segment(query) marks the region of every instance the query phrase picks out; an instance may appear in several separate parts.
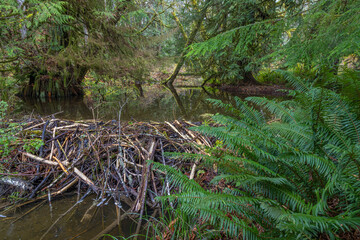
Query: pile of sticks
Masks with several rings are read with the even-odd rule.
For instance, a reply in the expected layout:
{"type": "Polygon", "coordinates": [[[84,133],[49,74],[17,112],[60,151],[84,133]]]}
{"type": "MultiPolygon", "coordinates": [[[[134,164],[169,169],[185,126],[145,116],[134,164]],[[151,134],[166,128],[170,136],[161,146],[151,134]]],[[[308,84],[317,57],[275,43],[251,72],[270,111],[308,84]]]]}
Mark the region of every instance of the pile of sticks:
{"type": "Polygon", "coordinates": [[[91,191],[97,194],[100,204],[113,199],[116,205],[120,207],[125,198],[131,203],[133,211],[142,213],[145,205],[155,207],[158,203],[155,198],[172,192],[171,185],[167,181],[164,173],[157,169],[153,169],[148,160],[175,167],[187,171],[190,178],[194,177],[196,164],[167,158],[164,152],[178,152],[197,153],[202,150],[201,146],[212,147],[212,140],[189,129],[193,124],[189,122],[180,122],[148,123],[144,122],[124,123],[114,120],[106,122],[86,121],[77,122],[61,120],[53,117],[47,118],[31,119],[22,125],[22,130],[17,133],[17,137],[30,139],[39,138],[44,144],[40,149],[31,153],[25,150],[20,144],[8,157],[1,159],[0,164],[3,170],[1,175],[10,178],[20,178],[33,186],[25,191],[27,199],[51,198],[70,190],[78,189],[78,192],[91,191]]]}

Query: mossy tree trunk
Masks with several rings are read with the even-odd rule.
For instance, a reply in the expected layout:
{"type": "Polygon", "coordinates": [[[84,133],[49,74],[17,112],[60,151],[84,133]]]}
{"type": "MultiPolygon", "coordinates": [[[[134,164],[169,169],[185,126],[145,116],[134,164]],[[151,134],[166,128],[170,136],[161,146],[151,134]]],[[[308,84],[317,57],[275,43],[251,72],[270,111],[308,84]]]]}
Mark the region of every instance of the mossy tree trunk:
{"type": "MultiPolygon", "coordinates": [[[[183,29],[182,28],[184,38],[187,40],[178,62],[171,76],[163,82],[165,84],[172,85],[185,62],[186,57],[187,49],[194,41],[197,34],[206,15],[207,8],[207,4],[201,11],[198,11],[200,14],[199,18],[195,21],[189,37],[188,37],[183,29]]],[[[183,26],[179,24],[180,28],[183,26]]]]}
{"type": "Polygon", "coordinates": [[[86,67],[76,66],[69,66],[60,73],[45,72],[43,71],[34,72],[36,71],[31,72],[28,76],[28,81],[22,89],[20,95],[26,97],[42,98],[45,97],[59,97],[82,96],[84,93],[82,87],[82,82],[88,69],[86,67]]]}
{"type": "Polygon", "coordinates": [[[253,72],[247,67],[251,61],[245,58],[243,59],[238,61],[237,64],[238,65],[240,70],[239,72],[240,84],[245,85],[260,85],[260,84],[256,79],[253,74],[253,72]],[[248,69],[250,70],[247,70],[248,69]]]}

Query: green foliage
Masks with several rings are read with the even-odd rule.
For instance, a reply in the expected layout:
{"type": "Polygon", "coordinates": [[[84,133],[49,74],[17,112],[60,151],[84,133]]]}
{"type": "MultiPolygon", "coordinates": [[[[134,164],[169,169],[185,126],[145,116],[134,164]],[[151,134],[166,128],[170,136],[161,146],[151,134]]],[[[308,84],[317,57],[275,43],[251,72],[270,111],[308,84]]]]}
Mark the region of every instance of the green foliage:
{"type": "Polygon", "coordinates": [[[4,158],[8,157],[11,152],[17,147],[21,147],[27,152],[32,153],[37,150],[43,145],[43,141],[40,139],[28,139],[24,138],[22,139],[19,133],[22,129],[21,124],[16,123],[12,123],[6,120],[6,114],[8,105],[5,101],[0,101],[0,158],[4,158]]]}
{"type": "Polygon", "coordinates": [[[55,24],[63,25],[68,24],[73,18],[70,16],[65,14],[65,6],[68,4],[64,1],[46,1],[32,0],[24,2],[21,7],[17,1],[2,1],[0,5],[1,15],[0,23],[1,29],[0,45],[2,46],[3,50],[0,55],[1,62],[0,63],[1,70],[6,70],[8,71],[20,64],[28,62],[23,58],[32,54],[33,49],[29,49],[32,43],[37,47],[37,51],[41,51],[40,47],[31,41],[39,41],[38,44],[41,44],[44,40],[45,36],[49,34],[47,30],[48,25],[55,24]],[[39,34],[41,31],[43,35],[39,34]],[[30,52],[26,52],[27,49],[30,52]]]}
{"type": "Polygon", "coordinates": [[[326,72],[321,75],[326,76],[326,80],[322,77],[317,79],[314,83],[317,86],[322,86],[340,93],[348,98],[351,102],[354,108],[359,112],[360,102],[360,80],[359,82],[360,76],[360,71],[356,69],[353,69],[345,67],[341,67],[340,73],[336,74],[331,73],[333,72],[326,72]]]}
{"type": "Polygon", "coordinates": [[[121,78],[121,77],[142,80],[146,75],[152,54],[149,42],[138,29],[144,24],[144,14],[138,14],[142,8],[138,11],[135,2],[128,0],[117,0],[109,2],[97,1],[54,1],[33,0],[29,1],[3,1],[0,5],[0,44],[2,51],[0,51],[0,72],[12,72],[23,88],[21,94],[34,97],[82,95],[81,83],[87,71],[91,70],[99,75],[121,78]]]}
{"type": "Polygon", "coordinates": [[[198,42],[189,47],[188,60],[201,63],[195,66],[208,69],[206,76],[214,76],[221,80],[248,81],[250,72],[256,73],[267,64],[294,69],[301,65],[304,72],[311,73],[313,80],[321,78],[327,80],[329,73],[336,74],[341,63],[350,57],[355,58],[359,57],[360,33],[360,20],[358,12],[360,8],[360,3],[356,0],[345,1],[339,0],[299,1],[262,1],[233,0],[229,1],[211,1],[205,25],[207,35],[207,39],[198,39],[198,42]]]}
{"type": "Polygon", "coordinates": [[[295,16],[287,20],[287,26],[290,33],[290,37],[288,42],[284,44],[284,48],[279,50],[280,58],[286,57],[285,65],[290,66],[295,66],[299,63],[303,63],[307,68],[316,67],[319,72],[330,70],[337,71],[339,61],[353,54],[359,57],[360,31],[359,25],[360,23],[360,17],[358,13],[360,9],[360,2],[356,0],[345,1],[337,0],[322,0],[320,1],[311,1],[306,5],[302,6],[303,14],[295,16]]]}
{"type": "Polygon", "coordinates": [[[285,84],[286,82],[286,81],[283,76],[283,75],[275,71],[273,71],[269,68],[265,68],[265,69],[260,70],[256,77],[257,81],[261,83],[270,84],[285,84]]]}
{"type": "Polygon", "coordinates": [[[0,157],[4,157],[8,156],[12,149],[11,144],[16,141],[16,137],[14,136],[15,134],[19,129],[16,128],[16,125],[12,124],[7,125],[4,121],[4,117],[5,118],[8,105],[5,101],[0,101],[0,152],[0,157]]]}
{"type": "MultiPolygon", "coordinates": [[[[168,178],[181,193],[161,198],[179,202],[178,208],[190,217],[210,225],[230,237],[248,239],[274,238],[287,239],[317,239],[321,236],[331,239],[340,238],[346,234],[351,234],[360,224],[360,156],[359,152],[360,136],[360,121],[347,101],[341,96],[330,90],[314,86],[310,83],[286,72],[281,72],[295,89],[291,94],[295,97],[291,100],[279,101],[256,97],[249,97],[245,102],[238,98],[234,107],[227,105],[233,117],[218,115],[213,117],[218,127],[200,126],[196,130],[209,136],[215,137],[221,141],[211,151],[212,155],[192,155],[189,159],[201,159],[202,165],[216,165],[218,175],[213,178],[209,186],[205,188],[194,180],[190,180],[179,171],[160,164],[154,164],[155,167],[167,172],[168,178]],[[264,110],[269,111],[274,118],[270,119],[265,118],[264,110]],[[254,109],[253,105],[260,106],[262,110],[254,109]]],[[[178,158],[189,158],[188,154],[178,154],[178,158]]],[[[218,101],[212,100],[215,104],[225,105],[218,101]]]]}
{"type": "Polygon", "coordinates": [[[13,192],[8,196],[8,200],[13,203],[18,202],[20,200],[25,200],[27,199],[21,196],[23,195],[19,192],[15,191],[13,192]]]}
{"type": "Polygon", "coordinates": [[[272,19],[278,18],[280,7],[285,1],[280,1],[276,4],[272,1],[244,1],[232,0],[230,1],[212,1],[208,12],[211,17],[205,20],[207,35],[208,38],[192,45],[187,56],[190,60],[202,62],[200,66],[207,66],[209,69],[207,76],[213,75],[222,80],[226,81],[237,82],[241,81],[245,82],[251,80],[249,75],[253,72],[258,72],[260,65],[260,59],[264,56],[272,52],[273,45],[278,43],[277,41],[281,35],[279,28],[274,28],[272,19]]]}
{"type": "Polygon", "coordinates": [[[15,95],[19,89],[18,88],[17,80],[12,77],[11,76],[3,77],[0,76],[0,101],[12,102],[12,104],[15,100],[15,95]]]}
{"type": "Polygon", "coordinates": [[[146,239],[154,239],[153,235],[158,239],[206,239],[212,236],[216,236],[221,233],[213,229],[207,228],[210,226],[205,223],[201,223],[196,219],[190,217],[179,208],[173,208],[168,202],[164,202],[161,209],[161,213],[160,217],[155,218],[148,221],[148,234],[146,235],[146,239]]]}

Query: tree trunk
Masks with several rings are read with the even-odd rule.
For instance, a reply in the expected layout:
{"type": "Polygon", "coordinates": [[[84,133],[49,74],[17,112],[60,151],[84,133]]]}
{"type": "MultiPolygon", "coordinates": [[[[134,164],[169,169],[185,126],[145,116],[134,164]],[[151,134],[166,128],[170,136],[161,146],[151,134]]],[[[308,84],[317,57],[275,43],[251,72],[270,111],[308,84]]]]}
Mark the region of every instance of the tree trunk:
{"type": "Polygon", "coordinates": [[[141,81],[137,80],[136,80],[134,84],[135,87],[138,91],[140,97],[144,97],[144,94],[141,81]]]}
{"type": "Polygon", "coordinates": [[[243,77],[243,81],[244,85],[260,85],[260,84],[253,75],[254,74],[250,71],[245,71],[243,75],[244,75],[243,77]]]}
{"type": "Polygon", "coordinates": [[[178,63],[172,75],[162,83],[172,85],[182,67],[185,61],[188,46],[190,46],[193,42],[195,39],[196,35],[200,28],[204,18],[206,14],[207,7],[206,7],[202,10],[201,15],[197,21],[196,21],[194,26],[182,52],[178,63]]]}
{"type": "Polygon", "coordinates": [[[24,97],[43,98],[59,97],[82,96],[84,93],[81,84],[83,80],[88,69],[84,67],[78,66],[69,66],[61,74],[48,72],[31,72],[29,75],[29,81],[23,88],[19,95],[24,97]]]}
{"type": "Polygon", "coordinates": [[[260,84],[256,79],[253,74],[252,71],[246,70],[245,70],[249,62],[248,60],[244,59],[239,61],[238,60],[237,64],[240,68],[239,76],[240,78],[241,76],[243,85],[260,85],[260,84]]]}

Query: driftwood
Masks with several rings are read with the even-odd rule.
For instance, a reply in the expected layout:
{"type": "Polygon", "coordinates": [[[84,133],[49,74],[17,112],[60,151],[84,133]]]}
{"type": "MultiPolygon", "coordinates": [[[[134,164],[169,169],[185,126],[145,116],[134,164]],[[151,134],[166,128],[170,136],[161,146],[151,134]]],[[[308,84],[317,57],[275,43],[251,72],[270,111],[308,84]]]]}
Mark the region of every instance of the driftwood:
{"type": "Polygon", "coordinates": [[[198,146],[213,146],[211,140],[189,129],[194,124],[189,122],[182,122],[148,123],[138,122],[130,124],[120,123],[116,120],[105,122],[84,121],[78,122],[68,121],[52,118],[30,119],[23,124],[23,130],[17,133],[17,137],[24,139],[39,138],[45,143],[38,151],[30,153],[18,142],[17,148],[7,157],[0,160],[1,168],[6,170],[1,176],[18,176],[35,186],[29,191],[24,191],[22,197],[28,198],[30,203],[35,200],[50,198],[72,190],[76,189],[75,183],[80,182],[78,187],[84,191],[90,190],[98,195],[99,205],[112,198],[117,206],[121,207],[122,198],[126,197],[133,203],[132,210],[139,213],[141,219],[145,205],[152,207],[156,205],[156,196],[163,194],[167,195],[174,191],[163,172],[153,169],[149,160],[170,166],[175,166],[185,171],[193,178],[196,170],[196,165],[170,159],[164,156],[164,152],[179,152],[196,153],[202,150],[198,146]]]}

